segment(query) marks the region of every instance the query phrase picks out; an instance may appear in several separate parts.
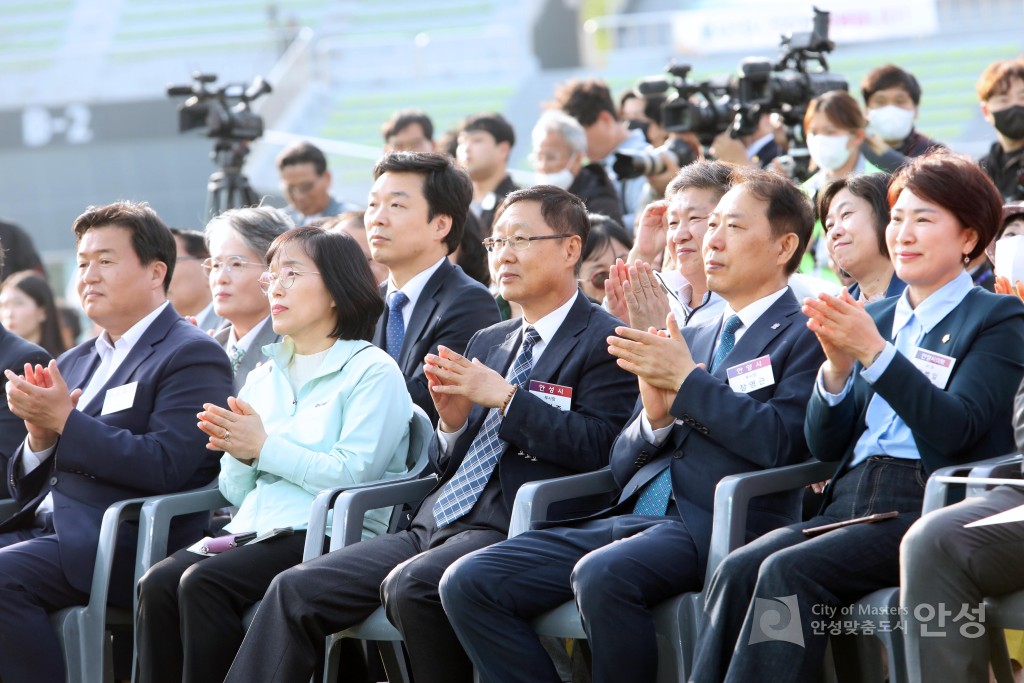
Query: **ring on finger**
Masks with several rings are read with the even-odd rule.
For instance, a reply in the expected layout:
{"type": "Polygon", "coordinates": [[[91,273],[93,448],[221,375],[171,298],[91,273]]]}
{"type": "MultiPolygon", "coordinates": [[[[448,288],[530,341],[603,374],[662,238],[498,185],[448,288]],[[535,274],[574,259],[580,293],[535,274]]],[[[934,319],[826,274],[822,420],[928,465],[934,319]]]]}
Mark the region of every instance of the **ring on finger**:
{"type": "Polygon", "coordinates": [[[230,441],[230,436],[231,436],[230,432],[231,431],[226,429],[222,439],[224,442],[230,441]]]}

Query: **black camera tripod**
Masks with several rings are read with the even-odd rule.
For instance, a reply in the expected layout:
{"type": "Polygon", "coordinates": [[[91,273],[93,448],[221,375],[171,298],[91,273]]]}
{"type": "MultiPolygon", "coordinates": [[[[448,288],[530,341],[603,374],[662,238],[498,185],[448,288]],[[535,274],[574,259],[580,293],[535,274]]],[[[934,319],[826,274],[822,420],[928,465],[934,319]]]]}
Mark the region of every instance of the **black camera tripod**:
{"type": "Polygon", "coordinates": [[[208,192],[206,211],[206,221],[229,209],[256,206],[260,204],[260,198],[251,187],[247,178],[242,172],[242,167],[249,150],[248,141],[220,138],[216,142],[210,157],[220,169],[210,175],[207,186],[208,192]]]}

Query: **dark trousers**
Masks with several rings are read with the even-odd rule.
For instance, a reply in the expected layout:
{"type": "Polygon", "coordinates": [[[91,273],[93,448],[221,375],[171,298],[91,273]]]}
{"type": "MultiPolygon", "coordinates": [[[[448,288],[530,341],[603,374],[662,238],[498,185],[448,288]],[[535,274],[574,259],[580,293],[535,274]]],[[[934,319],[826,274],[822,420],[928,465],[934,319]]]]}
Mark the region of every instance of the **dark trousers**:
{"type": "Polygon", "coordinates": [[[273,581],[226,677],[226,683],[249,683],[253,681],[291,683],[308,679],[322,657],[325,637],[361,622],[383,603],[390,621],[402,632],[416,683],[472,681],[472,668],[446,618],[438,594],[438,584],[445,569],[458,558],[504,539],[506,534],[493,529],[465,529],[458,521],[440,531],[432,528],[429,505],[425,502],[410,530],[376,537],[322,556],[283,573],[273,581]]]}
{"type": "Polygon", "coordinates": [[[182,549],[152,567],[139,582],[139,602],[136,626],[139,675],[143,683],[220,683],[224,679],[244,636],[242,619],[248,608],[261,599],[275,576],[302,561],[305,531],[278,537],[255,544],[243,546],[209,557],[182,549]]]}
{"type": "Polygon", "coordinates": [[[68,583],[61,565],[59,546],[55,535],[45,535],[0,549],[0,679],[5,683],[65,683],[64,661],[60,645],[47,614],[66,607],[87,604],[89,596],[68,583]]]}
{"type": "Polygon", "coordinates": [[[675,594],[699,589],[702,577],[696,548],[684,523],[677,518],[628,515],[591,521],[572,526],[528,532],[459,560],[445,573],[441,586],[442,601],[457,635],[487,683],[562,681],[528,620],[575,597],[593,655],[593,680],[597,683],[619,681],[654,681],[657,668],[657,649],[650,607],[675,594]]]}
{"type": "Polygon", "coordinates": [[[965,529],[965,524],[1024,504],[1024,490],[1000,487],[922,517],[908,532],[901,547],[901,606],[908,623],[906,633],[909,680],[930,683],[949,681],[988,681],[990,626],[985,625],[977,610],[985,596],[999,596],[1024,589],[1024,525],[1017,523],[994,524],[965,529]]]}
{"type": "Polygon", "coordinates": [[[904,533],[920,515],[924,484],[920,462],[876,456],[843,474],[834,484],[832,500],[822,514],[802,523],[776,530],[731,553],[714,573],[707,595],[691,683],[770,681],[774,683],[820,681],[827,638],[823,633],[840,609],[878,588],[896,585],[899,578],[899,545],[904,533]],[[872,524],[861,524],[834,530],[809,539],[800,530],[880,512],[899,511],[899,517],[872,524]]]}

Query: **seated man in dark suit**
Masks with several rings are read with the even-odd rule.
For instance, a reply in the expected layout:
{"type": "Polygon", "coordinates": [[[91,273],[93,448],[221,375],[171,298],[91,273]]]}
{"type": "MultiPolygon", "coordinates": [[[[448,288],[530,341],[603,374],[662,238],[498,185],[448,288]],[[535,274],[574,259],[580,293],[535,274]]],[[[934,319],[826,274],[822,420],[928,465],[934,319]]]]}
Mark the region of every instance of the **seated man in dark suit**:
{"type": "Polygon", "coordinates": [[[497,306],[489,291],[448,260],[462,239],[473,188],[467,175],[442,154],[401,152],[385,155],[374,168],[375,182],[370,192],[365,219],[370,250],[374,260],[387,266],[391,275],[381,288],[387,307],[379,320],[373,342],[392,356],[403,371],[412,400],[427,412],[435,425],[437,416],[423,370],[423,357],[443,345],[462,354],[471,336],[500,320],[497,306]]]}
{"type": "MultiPolygon", "coordinates": [[[[0,323],[0,369],[12,371],[16,373],[24,372],[25,365],[46,365],[51,357],[44,349],[23,339],[8,331],[0,323]]],[[[24,422],[10,411],[6,401],[0,398],[0,472],[6,472],[8,462],[18,445],[24,440],[26,433],[24,422]]],[[[4,248],[0,242],[0,272],[2,272],[4,263],[4,248]]],[[[0,390],[5,389],[7,380],[4,375],[0,379],[0,390]]],[[[0,533],[0,546],[10,544],[4,542],[4,535],[0,533]]],[[[0,490],[0,498],[8,497],[0,490]]],[[[19,536],[14,538],[22,540],[19,536]]]]}
{"type": "MultiPolygon", "coordinates": [[[[225,402],[232,389],[230,368],[224,352],[208,335],[178,316],[165,297],[175,264],[175,242],[168,228],[148,205],[124,202],[89,209],[74,222],[78,256],[78,290],[86,316],[105,331],[96,339],[79,345],[45,367],[38,366],[21,377],[7,370],[7,397],[12,413],[23,419],[29,435],[10,460],[7,475],[12,494],[24,507],[0,526],[0,531],[19,526],[50,508],[52,529],[46,534],[0,550],[0,678],[7,683],[37,682],[64,683],[63,657],[46,613],[88,601],[103,511],[115,501],[192,489],[210,482],[218,471],[217,457],[205,450],[206,436],[196,426],[196,416],[205,402],[225,402]]],[[[130,606],[137,530],[124,528],[118,544],[109,600],[116,605],[130,606]]],[[[167,547],[175,549],[201,535],[205,520],[200,516],[185,518],[174,527],[167,547]]]]}
{"type": "Polygon", "coordinates": [[[515,494],[525,482],[594,470],[606,465],[613,439],[627,419],[636,396],[635,383],[607,351],[606,337],[614,332],[615,319],[581,295],[576,281],[581,250],[589,229],[585,207],[580,199],[550,185],[510,193],[497,212],[493,237],[486,242],[503,297],[522,306],[524,316],[489,327],[473,337],[464,357],[444,347],[426,359],[431,393],[441,420],[430,456],[441,481],[416,510],[408,530],[365,541],[328,554],[279,575],[266,595],[226,681],[300,681],[310,677],[326,635],[360,622],[383,603],[391,622],[402,632],[417,683],[472,681],[472,668],[447,621],[438,596],[438,582],[444,570],[458,557],[506,538],[515,494]]]}
{"type": "MultiPolygon", "coordinates": [[[[638,377],[641,402],[638,413],[615,442],[610,467],[620,488],[617,504],[598,515],[566,525],[531,531],[455,562],[441,581],[441,598],[452,625],[482,677],[489,681],[559,681],[551,662],[528,620],[570,599],[577,601],[592,649],[594,681],[654,681],[658,656],[650,608],[673,595],[702,588],[710,542],[714,491],[724,476],[796,463],[809,457],[803,433],[804,411],[823,355],[787,283],[807,244],[813,223],[810,205],[797,187],[773,173],[750,169],[733,175],[733,185],[711,214],[702,250],[709,288],[727,301],[723,314],[714,322],[681,330],[672,316],[667,319],[671,336],[620,327],[608,342],[620,365],[638,377]]],[[[750,525],[757,535],[791,521],[798,510],[795,495],[763,496],[751,506],[750,525]]]]}

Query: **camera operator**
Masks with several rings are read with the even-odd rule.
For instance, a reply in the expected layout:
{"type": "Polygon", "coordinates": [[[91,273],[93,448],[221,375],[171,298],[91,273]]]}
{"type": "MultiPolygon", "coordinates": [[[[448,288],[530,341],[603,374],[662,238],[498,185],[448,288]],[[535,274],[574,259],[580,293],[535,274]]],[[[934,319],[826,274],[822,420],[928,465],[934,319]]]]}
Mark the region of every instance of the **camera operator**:
{"type": "MultiPolygon", "coordinates": [[[[864,140],[867,121],[856,100],[844,90],[834,90],[815,98],[809,103],[804,119],[804,128],[807,134],[807,147],[812,161],[818,170],[800,186],[804,190],[814,204],[819,191],[829,182],[855,174],[882,172],[861,154],[861,145],[864,140]]],[[[828,263],[829,257],[820,218],[816,222],[811,242],[800,268],[800,272],[813,274],[831,280],[836,279],[828,263]]]]}
{"type": "Polygon", "coordinates": [[[868,124],[865,141],[861,147],[861,151],[869,162],[887,172],[893,172],[913,157],[919,156],[933,149],[946,149],[944,145],[914,130],[914,123],[918,116],[922,90],[916,78],[896,65],[889,64],[875,69],[866,75],[861,84],[861,91],[867,112],[868,124]]]}
{"type": "Polygon", "coordinates": [[[587,149],[587,139],[584,129],[574,118],[560,111],[548,110],[542,114],[532,131],[532,149],[530,157],[535,173],[535,185],[553,185],[564,189],[583,200],[589,212],[609,216],[621,225],[622,218],[619,199],[615,187],[602,166],[596,163],[583,164],[587,149]]]}
{"type": "Polygon", "coordinates": [[[980,165],[994,182],[1006,202],[1024,199],[1024,58],[996,62],[988,66],[982,74],[977,84],[977,91],[984,117],[995,128],[997,139],[986,156],[979,160],[980,165]]]}
{"type": "MultiPolygon", "coordinates": [[[[557,86],[552,108],[557,108],[577,120],[584,129],[587,141],[587,155],[591,162],[602,164],[617,190],[624,226],[632,233],[636,214],[645,206],[644,197],[648,179],[642,176],[628,178],[620,177],[613,167],[618,152],[642,152],[651,149],[643,133],[639,129],[629,130],[619,120],[614,102],[607,85],[602,81],[594,79],[583,80],[572,80],[557,86]]],[[[663,189],[677,169],[668,169],[661,174],[666,176],[661,184],[663,189]]]]}
{"type": "Polygon", "coordinates": [[[738,165],[768,168],[776,157],[783,153],[777,141],[775,125],[769,112],[762,112],[758,118],[757,126],[751,134],[734,138],[728,130],[716,136],[708,152],[716,159],[738,165]]]}

